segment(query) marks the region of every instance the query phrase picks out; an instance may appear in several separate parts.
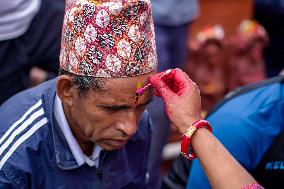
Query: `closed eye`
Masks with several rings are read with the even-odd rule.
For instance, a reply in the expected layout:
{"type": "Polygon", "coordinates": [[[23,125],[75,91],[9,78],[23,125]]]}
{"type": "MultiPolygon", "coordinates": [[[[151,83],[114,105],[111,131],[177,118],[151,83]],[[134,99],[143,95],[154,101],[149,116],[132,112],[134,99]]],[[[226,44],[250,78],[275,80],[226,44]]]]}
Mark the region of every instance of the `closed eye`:
{"type": "Polygon", "coordinates": [[[131,108],[128,106],[104,106],[106,107],[102,107],[105,111],[112,112],[117,112],[121,110],[125,110],[131,108]]]}
{"type": "MultiPolygon", "coordinates": [[[[132,106],[125,105],[122,105],[118,106],[100,106],[101,108],[107,112],[114,113],[122,110],[126,110],[132,108],[132,106]]],[[[152,98],[150,99],[144,103],[137,105],[136,108],[142,108],[146,106],[151,103],[153,99],[152,98]]]]}

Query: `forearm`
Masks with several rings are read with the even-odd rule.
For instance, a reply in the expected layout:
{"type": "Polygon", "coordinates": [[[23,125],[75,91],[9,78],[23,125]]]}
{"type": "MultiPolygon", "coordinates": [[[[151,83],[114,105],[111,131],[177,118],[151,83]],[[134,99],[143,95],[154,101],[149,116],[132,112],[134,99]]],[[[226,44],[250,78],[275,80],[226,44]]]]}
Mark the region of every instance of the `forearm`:
{"type": "Polygon", "coordinates": [[[234,189],[234,188],[239,189],[248,184],[256,182],[247,172],[230,154],[225,148],[207,129],[201,128],[196,131],[192,137],[192,145],[195,152],[207,176],[212,188],[225,189],[229,188],[234,189]]]}

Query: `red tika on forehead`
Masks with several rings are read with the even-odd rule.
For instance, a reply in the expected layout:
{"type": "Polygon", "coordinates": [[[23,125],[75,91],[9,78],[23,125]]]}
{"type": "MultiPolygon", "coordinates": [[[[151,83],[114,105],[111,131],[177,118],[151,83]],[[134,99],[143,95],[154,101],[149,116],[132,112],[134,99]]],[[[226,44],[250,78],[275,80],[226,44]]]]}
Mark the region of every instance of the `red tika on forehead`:
{"type": "Polygon", "coordinates": [[[60,60],[60,66],[64,69],[74,74],[81,75],[105,78],[115,78],[136,76],[148,73],[157,69],[157,61],[154,29],[152,17],[151,5],[149,0],[125,0],[117,1],[95,0],[67,0],[66,10],[62,32],[62,36],[60,60]]]}

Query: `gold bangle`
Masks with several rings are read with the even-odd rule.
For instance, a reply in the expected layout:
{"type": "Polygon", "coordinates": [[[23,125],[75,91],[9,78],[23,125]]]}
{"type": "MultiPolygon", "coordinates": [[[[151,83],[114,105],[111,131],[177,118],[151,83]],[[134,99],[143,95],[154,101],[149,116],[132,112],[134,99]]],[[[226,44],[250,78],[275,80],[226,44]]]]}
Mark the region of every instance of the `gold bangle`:
{"type": "Polygon", "coordinates": [[[185,134],[186,136],[190,138],[196,130],[196,127],[192,125],[187,129],[187,130],[185,134]]]}

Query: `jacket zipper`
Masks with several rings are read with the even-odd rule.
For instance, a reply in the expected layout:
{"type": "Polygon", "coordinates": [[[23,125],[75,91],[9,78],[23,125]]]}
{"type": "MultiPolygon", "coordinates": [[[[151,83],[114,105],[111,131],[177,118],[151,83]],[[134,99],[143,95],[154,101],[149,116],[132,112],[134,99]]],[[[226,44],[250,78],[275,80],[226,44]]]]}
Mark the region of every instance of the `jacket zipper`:
{"type": "Polygon", "coordinates": [[[98,183],[97,185],[99,189],[103,189],[103,181],[102,183],[103,175],[102,164],[104,157],[105,159],[106,153],[107,152],[102,151],[102,153],[101,157],[99,161],[99,165],[97,169],[96,168],[96,172],[98,179],[98,183]]]}

